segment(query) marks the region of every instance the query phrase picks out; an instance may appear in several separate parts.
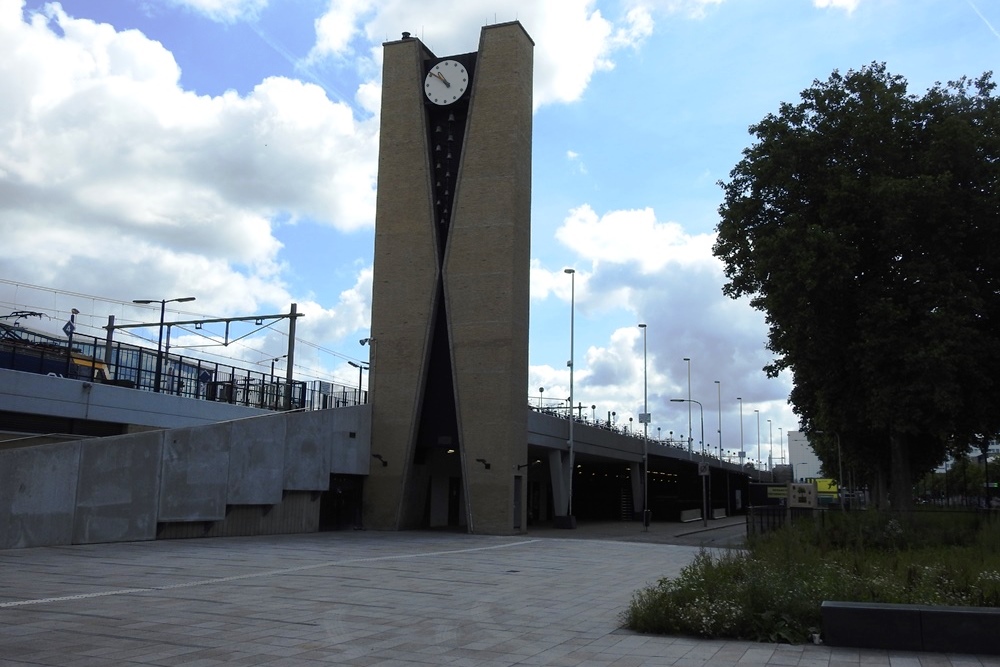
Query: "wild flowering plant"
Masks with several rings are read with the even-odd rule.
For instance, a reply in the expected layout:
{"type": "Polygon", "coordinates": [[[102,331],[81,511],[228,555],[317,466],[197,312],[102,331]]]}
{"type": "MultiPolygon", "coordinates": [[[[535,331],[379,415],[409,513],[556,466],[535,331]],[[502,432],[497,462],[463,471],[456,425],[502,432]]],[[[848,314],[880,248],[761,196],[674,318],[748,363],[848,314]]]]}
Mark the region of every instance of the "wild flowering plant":
{"type": "Polygon", "coordinates": [[[830,517],[827,525],[796,525],[752,541],[746,549],[718,552],[701,551],[676,579],[662,579],[654,585],[636,592],[623,616],[626,626],[640,632],[754,639],[764,641],[805,642],[821,631],[820,604],[825,600],[862,601],[972,606],[1000,606],[1000,521],[971,521],[938,516],[919,524],[919,517],[888,517],[871,515],[830,517]],[[972,528],[961,532],[961,523],[972,528]]]}

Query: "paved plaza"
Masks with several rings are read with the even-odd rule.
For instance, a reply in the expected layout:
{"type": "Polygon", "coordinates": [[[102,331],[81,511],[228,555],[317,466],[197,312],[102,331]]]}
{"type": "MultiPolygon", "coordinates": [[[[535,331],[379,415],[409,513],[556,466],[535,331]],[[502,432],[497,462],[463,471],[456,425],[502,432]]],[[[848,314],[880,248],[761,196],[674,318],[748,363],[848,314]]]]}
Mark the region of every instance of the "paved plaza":
{"type": "MultiPolygon", "coordinates": [[[[504,537],[448,533],[355,531],[266,537],[199,539],[39,548],[0,551],[0,664],[70,667],[116,665],[263,665],[267,666],[372,665],[514,665],[611,666],[670,665],[679,667],[776,665],[809,667],[884,666],[1000,666],[1000,657],[906,653],[640,635],[621,629],[621,615],[635,590],[664,576],[674,576],[699,550],[697,528],[620,526],[504,537]]],[[[712,530],[702,532],[711,546],[712,530]]]]}

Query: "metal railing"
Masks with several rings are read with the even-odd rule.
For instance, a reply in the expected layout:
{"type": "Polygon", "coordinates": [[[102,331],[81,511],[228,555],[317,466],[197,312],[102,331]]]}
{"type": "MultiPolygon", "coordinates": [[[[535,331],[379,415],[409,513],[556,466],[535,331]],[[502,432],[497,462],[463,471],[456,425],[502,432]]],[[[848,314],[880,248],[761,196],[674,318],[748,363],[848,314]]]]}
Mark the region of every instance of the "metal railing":
{"type": "Polygon", "coordinates": [[[263,371],[257,371],[238,366],[171,354],[163,354],[159,378],[157,374],[158,351],[113,341],[110,348],[104,339],[81,335],[74,336],[72,351],[63,340],[15,327],[3,326],[0,330],[0,368],[69,378],[185,397],[276,410],[297,409],[314,410],[365,404],[369,395],[359,387],[317,380],[287,382],[285,378],[263,371]]]}

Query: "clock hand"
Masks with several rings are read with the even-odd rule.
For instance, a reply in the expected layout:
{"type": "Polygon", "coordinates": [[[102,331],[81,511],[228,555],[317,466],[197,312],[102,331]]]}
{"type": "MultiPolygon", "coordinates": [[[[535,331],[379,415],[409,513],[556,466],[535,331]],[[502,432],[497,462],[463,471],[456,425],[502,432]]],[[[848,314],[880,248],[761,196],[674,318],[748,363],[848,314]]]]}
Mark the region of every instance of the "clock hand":
{"type": "Polygon", "coordinates": [[[450,84],[444,76],[439,72],[433,72],[432,75],[440,79],[445,85],[445,86],[450,88],[450,84]]]}

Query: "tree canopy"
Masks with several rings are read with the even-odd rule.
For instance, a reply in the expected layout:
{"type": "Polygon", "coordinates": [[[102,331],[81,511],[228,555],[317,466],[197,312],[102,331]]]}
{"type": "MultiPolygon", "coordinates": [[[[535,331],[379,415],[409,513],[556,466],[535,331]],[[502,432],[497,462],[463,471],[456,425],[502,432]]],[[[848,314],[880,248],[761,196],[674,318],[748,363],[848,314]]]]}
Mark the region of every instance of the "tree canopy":
{"type": "Polygon", "coordinates": [[[799,104],[786,103],[749,129],[755,139],[725,182],[714,254],[724,262],[727,281],[723,291],[731,297],[750,296],[752,306],[764,312],[769,327],[768,344],[776,359],[765,369],[772,375],[788,368],[795,379],[790,401],[806,428],[841,435],[845,459],[866,460],[870,466],[890,469],[896,507],[909,505],[911,476],[939,462],[951,443],[966,443],[973,434],[1000,433],[1000,229],[1000,106],[990,74],[933,86],[922,97],[908,93],[906,80],[876,63],[856,71],[836,72],[803,92],[799,104]]]}

